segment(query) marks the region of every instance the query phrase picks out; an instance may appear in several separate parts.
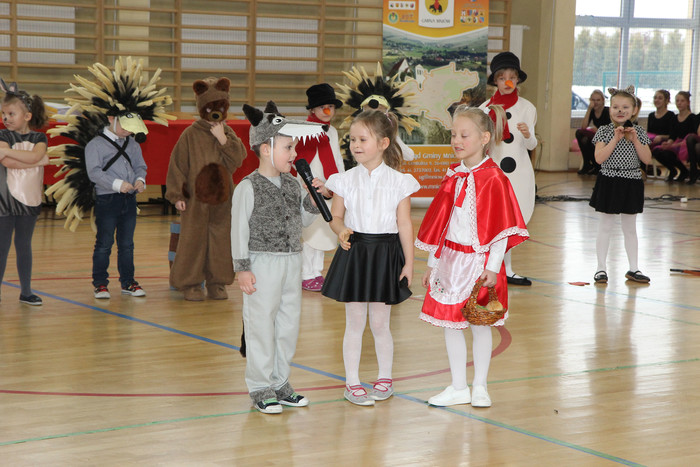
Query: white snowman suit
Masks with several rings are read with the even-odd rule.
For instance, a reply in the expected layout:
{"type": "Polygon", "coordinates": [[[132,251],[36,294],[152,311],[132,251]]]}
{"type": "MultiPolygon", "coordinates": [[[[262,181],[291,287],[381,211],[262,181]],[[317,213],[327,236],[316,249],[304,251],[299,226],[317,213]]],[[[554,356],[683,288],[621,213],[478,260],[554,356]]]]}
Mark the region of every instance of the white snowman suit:
{"type": "MultiPolygon", "coordinates": [[[[534,211],[535,197],[535,176],[528,150],[536,149],[537,141],[535,134],[535,127],[537,116],[535,106],[522,97],[518,97],[517,103],[505,110],[508,121],[509,130],[513,139],[509,143],[502,141],[490,147],[489,156],[499,165],[508,178],[513,188],[519,204],[524,221],[528,223],[534,211]],[[517,123],[525,123],[528,127],[531,136],[526,139],[517,127],[517,123]]],[[[479,107],[488,114],[487,104],[488,100],[479,107]]]]}

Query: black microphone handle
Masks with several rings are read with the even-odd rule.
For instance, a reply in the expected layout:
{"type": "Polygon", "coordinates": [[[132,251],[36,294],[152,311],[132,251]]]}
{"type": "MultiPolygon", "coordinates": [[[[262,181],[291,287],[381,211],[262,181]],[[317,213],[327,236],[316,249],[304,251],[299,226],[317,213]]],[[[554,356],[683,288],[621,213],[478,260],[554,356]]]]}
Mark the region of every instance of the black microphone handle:
{"type": "Polygon", "coordinates": [[[326,222],[330,222],[332,220],[332,216],[323,197],[312,184],[313,176],[308,165],[309,164],[301,164],[297,163],[296,166],[298,172],[302,178],[315,202],[316,205],[320,211],[322,216],[326,222]]]}

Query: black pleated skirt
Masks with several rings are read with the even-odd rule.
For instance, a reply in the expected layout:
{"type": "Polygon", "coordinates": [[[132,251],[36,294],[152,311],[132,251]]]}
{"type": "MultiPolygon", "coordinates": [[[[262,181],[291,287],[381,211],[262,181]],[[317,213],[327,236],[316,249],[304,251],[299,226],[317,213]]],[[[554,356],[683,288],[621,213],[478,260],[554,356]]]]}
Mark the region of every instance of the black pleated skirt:
{"type": "Polygon", "coordinates": [[[589,205],[599,212],[611,214],[636,214],[643,212],[644,196],[644,182],[640,179],[634,179],[622,177],[611,177],[598,174],[589,205]]]}
{"type": "Polygon", "coordinates": [[[350,237],[351,248],[347,251],[339,247],[336,252],[328,271],[322,290],[323,295],[341,302],[380,302],[391,305],[400,303],[412,295],[406,280],[398,281],[402,269],[405,264],[405,259],[398,234],[366,234],[354,232],[350,237]]]}

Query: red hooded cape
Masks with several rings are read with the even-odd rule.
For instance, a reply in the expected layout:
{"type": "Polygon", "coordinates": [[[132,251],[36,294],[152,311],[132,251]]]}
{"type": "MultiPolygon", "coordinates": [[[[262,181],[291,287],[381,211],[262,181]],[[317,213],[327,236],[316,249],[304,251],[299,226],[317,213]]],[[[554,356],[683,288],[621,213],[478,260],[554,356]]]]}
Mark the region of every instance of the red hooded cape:
{"type": "MultiPolygon", "coordinates": [[[[514,192],[506,176],[491,158],[473,170],[475,189],[477,228],[476,242],[469,245],[476,252],[485,253],[487,261],[490,245],[507,237],[506,251],[526,240],[528,233],[514,192]]],[[[454,164],[449,169],[436,196],[428,209],[419,229],[416,242],[418,248],[432,252],[436,258],[440,257],[454,207],[462,205],[466,198],[466,191],[469,179],[463,185],[460,193],[456,196],[456,187],[458,179],[468,177],[469,173],[453,171],[460,164],[454,164]]],[[[496,286],[501,303],[507,308],[508,304],[506,278],[502,263],[496,286]]],[[[477,299],[478,304],[485,305],[488,300],[488,292],[486,288],[482,288],[477,299]]],[[[459,315],[462,304],[445,306],[454,309],[451,313],[459,315]]],[[[428,293],[424,307],[433,300],[428,293]]],[[[473,239],[465,239],[465,245],[473,239]]]]}
{"type": "MultiPolygon", "coordinates": [[[[526,226],[513,190],[506,176],[492,159],[488,159],[473,171],[475,184],[478,244],[468,245],[478,252],[486,252],[492,243],[506,237],[508,238],[506,251],[526,240],[528,236],[526,226]]],[[[469,175],[453,171],[460,164],[453,164],[447,173],[436,196],[427,211],[417,235],[417,246],[422,249],[433,252],[438,259],[444,242],[454,204],[461,205],[467,183],[465,183],[457,200],[455,202],[455,191],[458,179],[469,175]]]]}

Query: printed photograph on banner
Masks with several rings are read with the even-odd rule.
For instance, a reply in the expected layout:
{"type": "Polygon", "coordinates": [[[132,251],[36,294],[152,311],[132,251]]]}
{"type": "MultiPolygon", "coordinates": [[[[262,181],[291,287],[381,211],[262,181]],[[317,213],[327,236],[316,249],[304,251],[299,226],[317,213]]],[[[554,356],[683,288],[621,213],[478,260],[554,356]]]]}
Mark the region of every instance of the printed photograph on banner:
{"type": "Polygon", "coordinates": [[[451,111],[459,104],[478,106],[487,98],[486,89],[489,0],[424,0],[408,1],[384,0],[382,67],[386,78],[400,84],[404,97],[409,102],[410,116],[419,124],[410,131],[400,127],[400,139],[415,151],[413,160],[404,162],[402,170],[413,174],[420,182],[422,187],[415,197],[432,197],[436,192],[442,178],[449,165],[455,162],[450,145],[451,111]]]}

